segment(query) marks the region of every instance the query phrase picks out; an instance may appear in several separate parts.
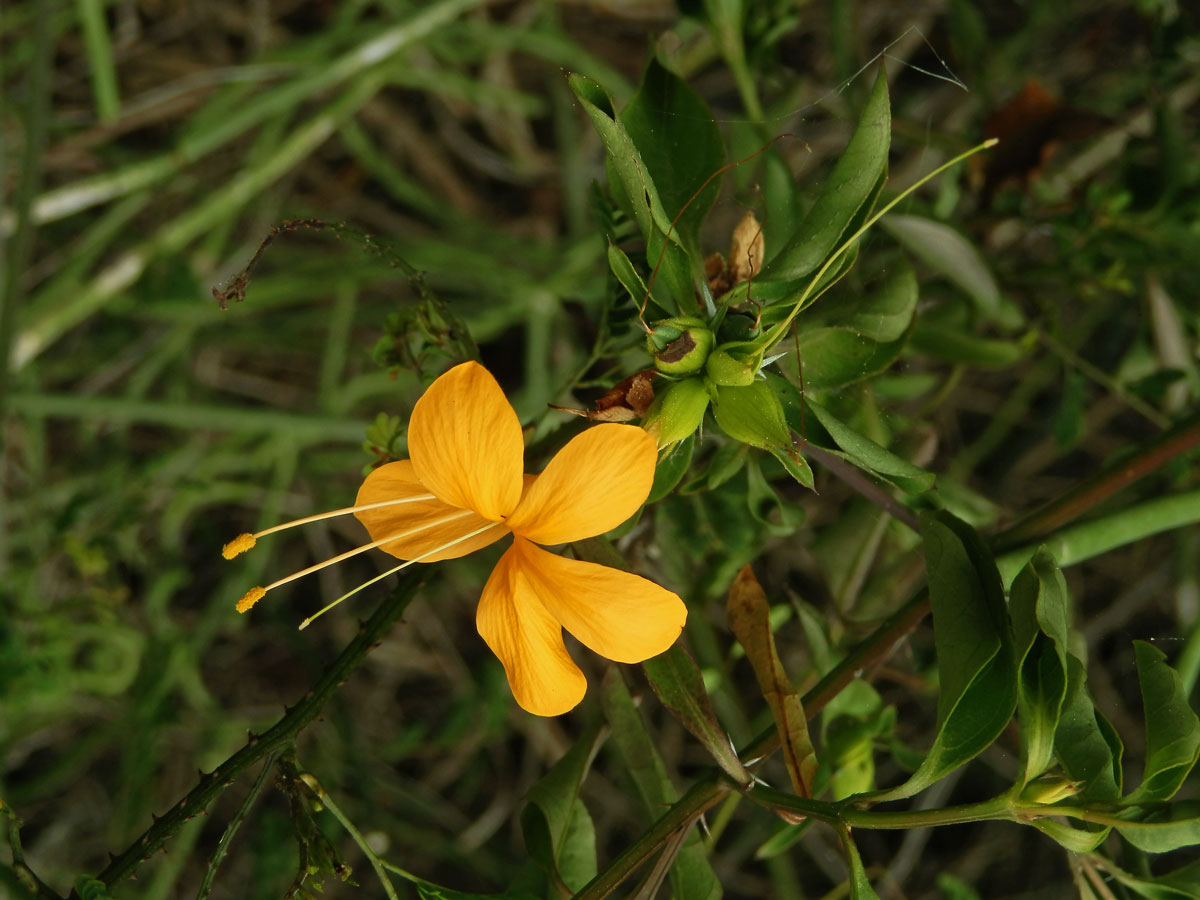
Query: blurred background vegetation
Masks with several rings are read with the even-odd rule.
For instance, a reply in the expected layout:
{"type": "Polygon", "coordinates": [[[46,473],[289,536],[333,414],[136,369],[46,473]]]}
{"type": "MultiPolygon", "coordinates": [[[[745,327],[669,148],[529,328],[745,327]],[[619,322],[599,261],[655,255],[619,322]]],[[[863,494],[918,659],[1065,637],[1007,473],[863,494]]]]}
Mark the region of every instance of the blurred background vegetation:
{"type": "MultiPolygon", "coordinates": [[[[363,557],[277,593],[244,618],[232,610],[244,590],[359,543],[358,524],[335,521],[279,536],[230,565],[218,553],[234,534],[351,502],[364,466],[402,447],[394,432],[425,383],[476,345],[544,447],[569,423],[545,404],[584,405],[647,363],[607,266],[602,146],[565,82],[568,72],[586,73],[625,103],[655,53],[710,105],[734,161],[784,132],[776,150],[791,178],[747,165],[730,175],[702,234],[707,249],[725,251],[734,222],[793,190],[802,205],[841,151],[883,53],[892,90],[891,192],[997,130],[1003,142],[987,161],[948,173],[901,209],[950,224],[978,248],[1002,299],[1024,313],[1024,329],[963,323],[964,285],[921,266],[922,315],[971,337],[958,360],[934,339],[917,340],[888,377],[845,391],[864,431],[936,473],[946,503],[984,529],[1015,520],[1188,413],[1200,395],[1200,161],[1196,156],[1200,47],[1196,7],[1168,1],[1096,2],[750,2],[739,42],[706,25],[700,2],[308,0],[184,3],[155,0],[8,1],[0,15],[4,182],[0,398],[4,465],[0,489],[0,798],[21,816],[29,864],[59,892],[121,850],[208,771],[302,696],[384,592],[365,595],[301,633],[297,621],[380,569],[363,557]],[[239,302],[216,301],[278,225],[239,302]]],[[[473,608],[495,553],[435,568],[418,601],[300,738],[298,754],[377,849],[414,874],[468,891],[497,891],[519,878],[524,852],[517,822],[526,792],[598,714],[594,698],[561,720],[534,719],[513,704],[500,667],[474,631],[473,608]]],[[[780,505],[746,510],[754,476],[742,473],[721,493],[667,499],[628,553],[690,601],[689,644],[714,686],[721,720],[739,745],[764,724],[731,657],[721,599],[738,567],[752,559],[780,614],[777,636],[797,682],[813,674],[813,631],[845,648],[891,610],[920,571],[907,540],[843,484],[818,469],[818,495],[780,484],[780,505]]],[[[1141,726],[1130,639],[1158,640],[1192,688],[1200,665],[1200,535],[1194,527],[1156,536],[1068,571],[1096,702],[1135,746],[1141,726]]],[[[1072,880],[1063,851],[1021,828],[980,824],[936,833],[866,833],[859,844],[884,897],[971,897],[1066,897],[1072,880]]],[[[737,810],[710,854],[728,897],[831,897],[846,875],[832,835],[813,828],[788,854],[755,854],[779,823],[757,810],[737,810]]],[[[283,897],[296,872],[288,799],[269,790],[233,846],[212,897],[283,897]]],[[[249,779],[192,822],[117,897],[190,897],[249,779]]],[[[898,737],[919,747],[931,720],[927,626],[872,675],[885,700],[899,705],[898,737]]],[[[602,861],[626,846],[646,822],[605,750],[585,789],[602,861]]],[[[941,803],[987,796],[1016,765],[1003,740],[966,776],[939,787],[941,803]]],[[[685,781],[706,756],[652,701],[645,709],[668,767],[685,781]]],[[[1196,487],[1195,465],[1181,458],[1128,488],[1120,503],[1196,487]]],[[[362,888],[326,882],[328,896],[380,896],[357,850],[336,838],[362,888]]],[[[862,255],[895,253],[888,229],[875,229],[862,255]]],[[[580,658],[595,684],[601,660],[580,658]]]]}

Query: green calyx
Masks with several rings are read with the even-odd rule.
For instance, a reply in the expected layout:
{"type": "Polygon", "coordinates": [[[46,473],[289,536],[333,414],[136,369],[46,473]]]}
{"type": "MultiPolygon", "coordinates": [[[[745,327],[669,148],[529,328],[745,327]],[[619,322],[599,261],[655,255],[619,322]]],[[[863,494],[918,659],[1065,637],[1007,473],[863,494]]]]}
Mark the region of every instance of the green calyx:
{"type": "Polygon", "coordinates": [[[677,375],[689,375],[699,372],[704,366],[715,343],[715,336],[704,321],[696,317],[678,317],[654,323],[647,339],[647,350],[654,357],[656,369],[664,374],[677,375]]]}
{"type": "Polygon", "coordinates": [[[791,430],[787,424],[780,401],[768,384],[762,381],[753,381],[749,384],[738,386],[717,386],[714,413],[718,426],[733,439],[752,446],[773,451],[791,452],[793,447],[791,430]]]}
{"type": "Polygon", "coordinates": [[[655,438],[660,448],[672,445],[686,438],[699,428],[711,398],[701,378],[689,378],[670,384],[658,394],[643,420],[643,428],[655,438]]]}
{"type": "Polygon", "coordinates": [[[746,386],[753,383],[761,364],[762,352],[746,352],[741,344],[730,343],[716,349],[709,355],[705,367],[706,376],[717,386],[728,387],[746,386]]]}

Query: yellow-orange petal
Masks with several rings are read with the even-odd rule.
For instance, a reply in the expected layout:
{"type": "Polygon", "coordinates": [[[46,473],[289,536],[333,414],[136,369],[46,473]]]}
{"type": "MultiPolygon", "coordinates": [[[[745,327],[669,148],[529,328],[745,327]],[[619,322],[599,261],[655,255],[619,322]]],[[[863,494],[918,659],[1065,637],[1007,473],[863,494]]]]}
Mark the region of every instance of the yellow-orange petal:
{"type": "Polygon", "coordinates": [[[557,453],[524,496],[506,523],[510,529],[531,541],[544,544],[557,544],[602,534],[627,520],[644,502],[652,486],[657,458],[655,439],[639,427],[616,424],[602,424],[590,428],[575,437],[557,453]]]}
{"type": "Polygon", "coordinates": [[[467,362],[450,369],[436,380],[414,406],[408,430],[409,455],[421,482],[447,504],[473,510],[491,521],[499,521],[516,509],[522,495],[523,439],[519,420],[493,376],[478,363],[467,362]]]}
{"type": "Polygon", "coordinates": [[[520,567],[520,575],[530,586],[543,607],[569,632],[583,644],[604,657],[620,662],[636,663],[662,653],[674,643],[681,631],[687,616],[686,606],[676,594],[642,577],[598,564],[564,558],[538,547],[518,536],[507,554],[514,556],[520,567]]]}
{"type": "Polygon", "coordinates": [[[477,626],[479,633],[504,666],[514,697],[522,708],[536,715],[551,716],[567,712],[579,703],[586,691],[586,679],[565,649],[560,624],[542,605],[523,574],[522,560],[514,545],[501,557],[486,584],[477,610],[477,626]]]}
{"type": "MultiPolygon", "coordinates": [[[[358,511],[355,515],[366,527],[373,541],[395,534],[407,535],[380,546],[382,550],[401,559],[412,559],[446,544],[489,524],[488,520],[471,511],[452,506],[435,498],[358,511]]],[[[418,479],[412,461],[400,460],[377,468],[368,475],[357,494],[356,506],[429,495],[431,491],[418,479]]],[[[422,563],[460,557],[490,544],[507,534],[507,530],[501,525],[424,558],[422,563]]]]}

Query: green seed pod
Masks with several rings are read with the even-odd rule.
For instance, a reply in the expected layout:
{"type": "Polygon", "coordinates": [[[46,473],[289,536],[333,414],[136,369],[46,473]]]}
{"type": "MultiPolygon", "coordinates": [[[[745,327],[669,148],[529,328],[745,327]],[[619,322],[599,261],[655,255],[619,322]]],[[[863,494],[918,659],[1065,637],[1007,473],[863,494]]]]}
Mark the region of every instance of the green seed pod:
{"type": "Polygon", "coordinates": [[[758,366],[758,359],[738,354],[719,348],[709,355],[705,368],[706,374],[715,385],[727,387],[746,386],[754,382],[758,366]]]}
{"type": "Polygon", "coordinates": [[[656,369],[665,374],[678,375],[694,374],[702,369],[715,343],[715,336],[703,320],[695,317],[677,317],[655,323],[647,339],[647,351],[654,357],[656,369]]]}
{"type": "Polygon", "coordinates": [[[655,438],[660,448],[666,447],[684,439],[698,429],[711,399],[701,378],[689,378],[670,384],[658,394],[643,420],[643,428],[655,438]]]}
{"type": "Polygon", "coordinates": [[[714,412],[717,423],[730,437],[743,443],[763,449],[790,452],[793,447],[791,431],[787,424],[780,401],[769,385],[760,380],[744,386],[718,386],[714,412]]]}

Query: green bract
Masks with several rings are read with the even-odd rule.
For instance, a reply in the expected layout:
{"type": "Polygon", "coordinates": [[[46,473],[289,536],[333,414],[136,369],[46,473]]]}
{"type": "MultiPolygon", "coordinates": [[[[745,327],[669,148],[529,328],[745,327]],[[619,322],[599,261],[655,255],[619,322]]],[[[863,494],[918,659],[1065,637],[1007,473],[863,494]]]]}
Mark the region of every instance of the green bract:
{"type": "Polygon", "coordinates": [[[761,360],[761,353],[747,355],[719,347],[709,356],[705,365],[705,370],[708,377],[715,385],[725,387],[749,386],[755,379],[761,360]]]}
{"type": "Polygon", "coordinates": [[[792,450],[792,433],[787,424],[779,399],[765,382],[755,381],[743,386],[718,386],[714,410],[717,423],[726,434],[740,442],[768,450],[792,450]]]}
{"type": "Polygon", "coordinates": [[[665,374],[676,375],[688,375],[697,373],[703,368],[715,342],[715,336],[703,320],[695,317],[678,317],[654,323],[647,339],[647,349],[654,358],[656,368],[665,374]]]}
{"type": "Polygon", "coordinates": [[[669,385],[659,393],[644,419],[643,428],[657,440],[659,448],[670,446],[686,438],[697,430],[703,418],[710,400],[708,391],[701,378],[689,378],[669,385]]]}

